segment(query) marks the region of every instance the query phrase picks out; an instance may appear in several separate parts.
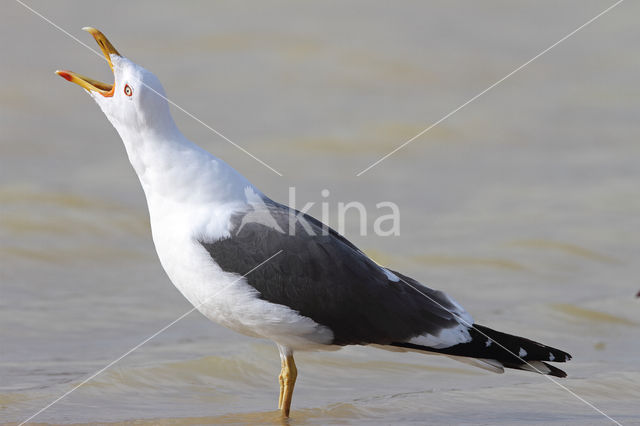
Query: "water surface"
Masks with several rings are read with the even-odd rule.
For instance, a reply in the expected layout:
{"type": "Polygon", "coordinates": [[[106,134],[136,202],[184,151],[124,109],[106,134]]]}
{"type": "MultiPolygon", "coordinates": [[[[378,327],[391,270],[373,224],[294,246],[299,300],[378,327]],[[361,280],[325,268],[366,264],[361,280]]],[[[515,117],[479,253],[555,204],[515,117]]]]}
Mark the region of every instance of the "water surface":
{"type": "MultiPolygon", "coordinates": [[[[627,1],[360,178],[355,174],[598,13],[610,3],[601,1],[517,4],[498,2],[314,3],[283,2],[235,3],[82,2],[30,1],[30,5],[92,46],[94,41],[79,29],[90,24],[103,30],[121,52],[157,73],[172,99],[284,174],[281,178],[176,109],[176,121],[187,136],[233,165],[273,198],[286,203],[289,186],[295,186],[299,205],[315,200],[311,213],[320,216],[320,201],[330,203],[332,226],[338,201],[361,201],[374,218],[376,202],[393,201],[402,209],[400,237],[359,236],[357,216],[349,217],[345,234],[378,261],[449,293],[470,310],[477,322],[560,347],[575,355],[561,384],[624,424],[640,424],[640,303],[634,296],[640,287],[640,192],[638,4],[627,1]]],[[[2,56],[0,95],[0,419],[9,423],[22,421],[191,308],[163,274],[152,245],[144,197],[115,131],[87,95],[53,74],[54,69],[65,68],[109,80],[107,64],[18,4],[6,1],[0,21],[2,56]]],[[[299,353],[296,358],[300,372],[293,403],[292,424],[607,424],[608,420],[545,377],[517,371],[498,376],[442,357],[392,353],[370,348],[352,347],[336,352],[299,353]]],[[[33,419],[43,423],[115,423],[156,424],[279,423],[276,407],[279,361],[274,344],[237,335],[193,313],[33,419]]]]}

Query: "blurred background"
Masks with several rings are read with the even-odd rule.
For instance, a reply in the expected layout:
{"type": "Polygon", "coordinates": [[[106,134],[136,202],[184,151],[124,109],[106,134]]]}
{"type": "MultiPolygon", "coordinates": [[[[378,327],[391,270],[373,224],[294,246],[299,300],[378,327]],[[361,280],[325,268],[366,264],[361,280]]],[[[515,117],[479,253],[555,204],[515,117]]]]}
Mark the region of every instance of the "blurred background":
{"type": "MultiPolygon", "coordinates": [[[[400,236],[384,237],[359,234],[358,215],[349,216],[345,234],[379,262],[450,294],[472,313],[478,323],[561,347],[574,355],[562,384],[623,424],[640,424],[637,402],[640,398],[640,300],[634,298],[640,286],[640,106],[639,3],[626,1],[359,178],[357,173],[611,5],[614,1],[472,2],[218,2],[32,1],[25,3],[95,49],[97,45],[81,28],[88,25],[101,29],[121,53],[155,73],[164,84],[168,97],[285,175],[280,177],[177,109],[172,112],[184,135],[228,162],[276,200],[287,203],[289,187],[295,187],[298,206],[316,201],[309,213],[320,217],[320,202],[362,202],[374,218],[377,203],[390,200],[401,208],[400,236]]],[[[4,1],[0,23],[0,271],[0,419],[22,421],[191,308],[162,272],[151,239],[144,196],[117,134],[85,91],[53,74],[56,69],[68,69],[111,83],[112,76],[106,62],[16,2],[4,1]]],[[[291,423],[607,424],[607,419],[544,377],[517,371],[498,376],[442,357],[390,353],[370,348],[352,347],[336,352],[301,353],[291,423]]],[[[193,313],[35,418],[36,422],[122,422],[187,424],[276,422],[279,357],[273,343],[237,335],[193,313]]]]}

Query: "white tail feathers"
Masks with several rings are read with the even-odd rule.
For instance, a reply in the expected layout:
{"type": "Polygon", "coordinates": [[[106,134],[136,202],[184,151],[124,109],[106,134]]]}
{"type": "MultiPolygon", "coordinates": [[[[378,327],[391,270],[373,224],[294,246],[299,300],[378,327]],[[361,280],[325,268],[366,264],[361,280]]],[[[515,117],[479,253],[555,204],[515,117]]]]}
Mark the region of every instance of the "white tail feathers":
{"type": "Polygon", "coordinates": [[[500,374],[504,373],[503,364],[496,360],[488,359],[480,359],[465,357],[446,355],[450,358],[459,362],[467,364],[489,371],[500,374]]]}

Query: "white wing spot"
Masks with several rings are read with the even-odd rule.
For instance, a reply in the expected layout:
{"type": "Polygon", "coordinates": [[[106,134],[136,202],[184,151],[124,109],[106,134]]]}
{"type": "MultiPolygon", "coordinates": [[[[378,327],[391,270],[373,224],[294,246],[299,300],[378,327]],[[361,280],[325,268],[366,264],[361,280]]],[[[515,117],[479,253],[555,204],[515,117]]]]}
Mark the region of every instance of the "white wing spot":
{"type": "Polygon", "coordinates": [[[520,348],[519,353],[519,357],[521,357],[521,358],[526,356],[527,354],[527,352],[522,348],[520,348]]]}
{"type": "Polygon", "coordinates": [[[398,277],[387,269],[383,267],[381,267],[381,268],[389,280],[393,282],[398,282],[400,281],[399,277],[398,277]]]}
{"type": "Polygon", "coordinates": [[[549,355],[549,361],[554,361],[555,358],[553,354],[550,352],[549,355]]]}
{"type": "Polygon", "coordinates": [[[488,347],[492,344],[492,340],[491,339],[487,339],[486,344],[485,342],[486,347],[488,347]]]}
{"type": "Polygon", "coordinates": [[[450,347],[462,343],[466,343],[472,340],[468,330],[470,330],[464,326],[460,324],[455,327],[441,330],[435,335],[427,334],[422,335],[411,338],[408,342],[413,344],[435,348],[437,349],[450,347]]]}

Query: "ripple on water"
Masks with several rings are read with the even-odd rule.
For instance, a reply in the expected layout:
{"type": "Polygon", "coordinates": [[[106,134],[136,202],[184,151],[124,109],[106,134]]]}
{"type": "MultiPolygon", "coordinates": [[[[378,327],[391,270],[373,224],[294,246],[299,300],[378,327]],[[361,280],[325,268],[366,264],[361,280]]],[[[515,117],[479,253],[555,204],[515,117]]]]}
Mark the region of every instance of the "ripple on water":
{"type": "Polygon", "coordinates": [[[0,233],[3,237],[3,245],[0,249],[0,257],[7,259],[21,259],[33,262],[58,263],[67,263],[76,261],[95,260],[103,261],[139,260],[149,258],[148,253],[136,249],[136,245],[148,239],[149,227],[146,212],[139,212],[111,203],[75,194],[52,191],[32,186],[12,185],[0,186],[0,203],[3,207],[3,213],[0,217],[0,233]],[[128,243],[122,244],[125,239],[128,243]]]}
{"type": "Polygon", "coordinates": [[[590,321],[600,323],[605,323],[632,326],[638,326],[639,324],[626,318],[619,316],[571,304],[558,303],[550,305],[553,310],[560,312],[571,317],[576,320],[583,321],[590,321]]]}
{"type": "MultiPolygon", "coordinates": [[[[360,157],[364,154],[370,154],[383,155],[396,148],[400,141],[406,141],[425,129],[422,124],[414,124],[394,122],[383,124],[377,122],[365,127],[357,134],[333,135],[328,135],[321,137],[299,137],[274,143],[284,149],[295,151],[313,152],[330,156],[343,155],[351,155],[360,157]]],[[[430,130],[434,135],[433,139],[443,143],[448,142],[455,139],[456,134],[445,125],[430,130]]],[[[397,155],[409,155],[399,150],[397,155]]]]}
{"type": "Polygon", "coordinates": [[[495,258],[487,258],[467,256],[428,255],[412,256],[411,259],[421,264],[432,266],[445,266],[468,267],[487,267],[508,270],[520,271],[528,269],[526,267],[517,262],[505,259],[495,258]]]}
{"type": "Polygon", "coordinates": [[[618,264],[621,262],[614,258],[580,246],[570,243],[547,240],[522,240],[513,242],[512,245],[516,246],[527,247],[546,250],[555,250],[564,252],[572,255],[581,257],[592,260],[599,261],[605,263],[618,264]]]}

